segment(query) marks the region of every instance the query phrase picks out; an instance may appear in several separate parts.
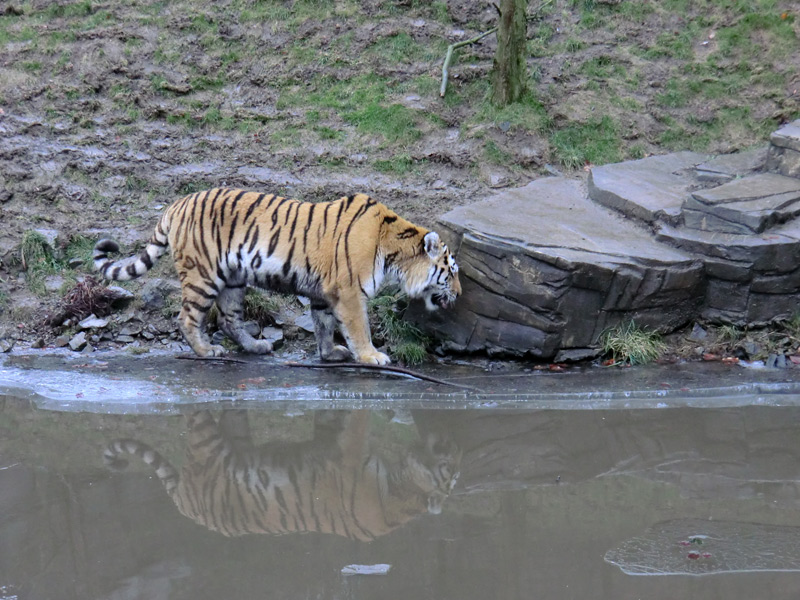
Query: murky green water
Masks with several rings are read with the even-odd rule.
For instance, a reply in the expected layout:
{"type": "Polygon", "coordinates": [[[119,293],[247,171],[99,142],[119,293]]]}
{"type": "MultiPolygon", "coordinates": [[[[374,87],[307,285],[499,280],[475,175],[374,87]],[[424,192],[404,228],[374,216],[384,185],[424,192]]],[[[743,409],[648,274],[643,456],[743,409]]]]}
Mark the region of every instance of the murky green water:
{"type": "MultiPolygon", "coordinates": [[[[314,411],[287,406],[233,410],[186,404],[167,414],[131,415],[45,410],[6,395],[0,403],[0,599],[58,599],[387,598],[476,599],[800,598],[800,408],[791,406],[617,410],[426,410],[314,411]],[[114,471],[104,463],[104,451],[114,440],[135,440],[160,454],[129,457],[129,468],[114,471]],[[385,574],[344,575],[345,566],[391,565],[385,574]],[[450,480],[458,472],[451,495],[431,481],[450,480]]],[[[145,447],[128,441],[123,449],[145,453],[145,447]]]]}

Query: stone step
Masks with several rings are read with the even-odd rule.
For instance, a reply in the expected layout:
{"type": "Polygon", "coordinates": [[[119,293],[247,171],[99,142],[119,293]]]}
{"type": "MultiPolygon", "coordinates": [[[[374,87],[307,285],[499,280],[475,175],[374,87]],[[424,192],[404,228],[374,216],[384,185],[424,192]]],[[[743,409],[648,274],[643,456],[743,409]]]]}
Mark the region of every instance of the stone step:
{"type": "Polygon", "coordinates": [[[591,171],[588,183],[589,197],[597,203],[618,211],[627,216],[650,224],[661,221],[676,225],[680,223],[682,207],[692,188],[697,185],[694,168],[711,160],[711,156],[690,152],[679,152],[661,156],[654,156],[639,160],[594,167],[591,171]]]}
{"type": "Polygon", "coordinates": [[[786,176],[800,177],[800,118],[782,127],[770,136],[770,147],[766,165],[767,169],[786,176]]]}
{"type": "Polygon", "coordinates": [[[701,255],[705,258],[720,259],[737,263],[748,269],[760,272],[779,273],[791,272],[800,266],[800,222],[793,221],[776,227],[761,235],[748,235],[712,232],[663,224],[658,227],[656,236],[657,240],[689,253],[701,255]]]}
{"type": "Polygon", "coordinates": [[[800,215],[800,179],[785,176],[775,173],[761,173],[732,181],[711,189],[694,191],[687,199],[682,211],[685,226],[689,228],[722,233],[747,234],[761,233],[777,224],[789,221],[800,215]]]}

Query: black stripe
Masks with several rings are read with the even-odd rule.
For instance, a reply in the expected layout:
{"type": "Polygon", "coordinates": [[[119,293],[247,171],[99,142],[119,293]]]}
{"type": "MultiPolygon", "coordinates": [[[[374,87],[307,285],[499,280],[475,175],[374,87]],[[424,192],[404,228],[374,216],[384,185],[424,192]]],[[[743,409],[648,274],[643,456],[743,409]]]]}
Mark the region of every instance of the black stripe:
{"type": "MultiPolygon", "coordinates": [[[[234,197],[231,207],[231,211],[233,214],[236,210],[237,205],[239,201],[243,196],[247,192],[244,190],[240,190],[234,197]]],[[[226,193],[230,193],[234,191],[227,188],[226,193]]]]}
{"type": "Polygon", "coordinates": [[[390,224],[395,222],[399,218],[395,215],[393,216],[385,216],[383,219],[383,223],[386,224],[390,224]]]}
{"type": "Polygon", "coordinates": [[[309,211],[305,228],[304,227],[303,248],[304,254],[307,250],[307,240],[308,232],[311,226],[316,205],[312,203],[309,208],[309,211]]]}
{"type": "Polygon", "coordinates": [[[198,286],[194,284],[189,283],[184,286],[193,291],[208,300],[213,300],[216,296],[216,294],[209,292],[198,286]]]}
{"type": "Polygon", "coordinates": [[[324,210],[323,219],[323,223],[322,227],[318,232],[318,243],[319,243],[321,236],[327,232],[327,225],[328,211],[331,207],[331,203],[327,203],[324,210]]]}
{"type": "Polygon", "coordinates": [[[336,218],[336,226],[338,226],[338,224],[341,218],[341,216],[345,208],[345,204],[344,202],[340,202],[340,206],[339,211],[336,218]]]}
{"type": "Polygon", "coordinates": [[[146,250],[142,252],[139,258],[148,270],[152,268],[153,264],[152,260],[146,250]]]}
{"type": "Polygon", "coordinates": [[[296,209],[294,218],[291,226],[290,231],[289,237],[291,238],[293,237],[300,212],[301,204],[296,204],[297,208],[296,209]]]}
{"type": "Polygon", "coordinates": [[[293,241],[291,246],[286,260],[283,266],[282,270],[284,277],[287,276],[291,267],[291,262],[293,254],[295,247],[295,242],[293,241]]]}
{"type": "Polygon", "coordinates": [[[287,225],[291,214],[292,209],[295,205],[294,204],[290,204],[286,211],[284,219],[284,225],[287,225]]]}
{"type": "Polygon", "coordinates": [[[249,247],[248,252],[252,253],[255,247],[256,246],[260,236],[260,231],[259,226],[256,226],[255,231],[252,238],[251,243],[249,247]]]}
{"type": "Polygon", "coordinates": [[[350,283],[353,284],[353,277],[352,266],[349,248],[349,236],[354,223],[366,213],[372,205],[366,203],[360,207],[349,223],[345,233],[345,245],[344,249],[347,262],[350,283]]]}
{"type": "Polygon", "coordinates": [[[244,217],[243,221],[247,221],[247,220],[251,215],[256,208],[260,205],[264,198],[266,194],[261,193],[257,198],[250,206],[247,211],[244,217]]]}
{"type": "MultiPolygon", "coordinates": [[[[201,313],[206,313],[211,303],[204,305],[185,298],[181,304],[190,306],[196,310],[201,313]]],[[[189,316],[190,318],[194,318],[190,315],[189,316]]]]}
{"type": "Polygon", "coordinates": [[[130,263],[126,268],[126,271],[130,277],[136,277],[138,276],[136,270],[136,263],[130,263]]]}
{"type": "Polygon", "coordinates": [[[415,227],[408,227],[397,235],[397,239],[406,239],[415,236],[419,234],[419,230],[415,227]]]}
{"type": "Polygon", "coordinates": [[[281,231],[279,228],[272,236],[269,243],[267,257],[270,257],[274,252],[277,246],[279,239],[281,231]]]}

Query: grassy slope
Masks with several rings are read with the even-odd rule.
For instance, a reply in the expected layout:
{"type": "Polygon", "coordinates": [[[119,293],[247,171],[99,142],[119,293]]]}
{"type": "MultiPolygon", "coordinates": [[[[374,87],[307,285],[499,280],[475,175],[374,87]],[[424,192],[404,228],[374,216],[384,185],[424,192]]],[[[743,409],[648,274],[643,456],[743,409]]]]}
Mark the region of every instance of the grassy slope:
{"type": "Polygon", "coordinates": [[[17,10],[0,17],[0,44],[5,48],[0,100],[7,111],[40,111],[49,123],[64,119],[89,128],[100,113],[119,135],[129,135],[142,121],[183,127],[187,136],[204,129],[254,137],[278,151],[324,145],[316,160],[331,169],[346,168],[353,152],[370,146],[369,168],[401,175],[422,170],[435,158],[420,151],[426,138],[458,126],[463,140],[476,141],[464,166],[476,173],[480,162],[496,163],[531,178],[546,162],[568,168],[638,157],[649,153],[685,149],[719,152],[761,143],[779,123],[797,116],[800,61],[797,17],[788,0],[649,0],[608,5],[584,0],[558,1],[548,4],[530,26],[531,95],[521,104],[499,111],[484,102],[494,38],[458,51],[448,96],[438,100],[440,64],[448,43],[488,28],[484,13],[462,10],[457,2],[410,3],[301,0],[290,2],[231,0],[226,2],[150,1],[134,2],[20,2],[17,10]],[[521,143],[537,150],[534,160],[519,160],[521,143]],[[406,99],[418,95],[422,110],[406,99]]]}

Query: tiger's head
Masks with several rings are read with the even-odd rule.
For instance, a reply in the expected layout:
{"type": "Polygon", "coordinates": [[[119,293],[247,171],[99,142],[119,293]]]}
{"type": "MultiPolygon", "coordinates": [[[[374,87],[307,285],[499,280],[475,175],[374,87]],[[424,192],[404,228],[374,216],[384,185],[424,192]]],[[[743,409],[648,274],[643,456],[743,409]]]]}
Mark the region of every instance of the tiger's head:
{"type": "Polygon", "coordinates": [[[424,444],[424,450],[414,455],[407,457],[407,466],[410,472],[410,479],[413,483],[422,493],[425,504],[425,508],[429,514],[440,514],[442,510],[442,505],[445,500],[452,492],[460,475],[459,469],[462,457],[461,448],[451,439],[435,434],[428,434],[424,444]]]}
{"type": "Polygon", "coordinates": [[[430,231],[423,236],[422,243],[422,251],[417,255],[418,259],[410,266],[405,274],[404,281],[406,291],[409,297],[421,299],[425,302],[426,309],[432,311],[438,308],[447,308],[453,304],[462,291],[458,273],[459,269],[453,256],[436,232],[430,231]]]}

